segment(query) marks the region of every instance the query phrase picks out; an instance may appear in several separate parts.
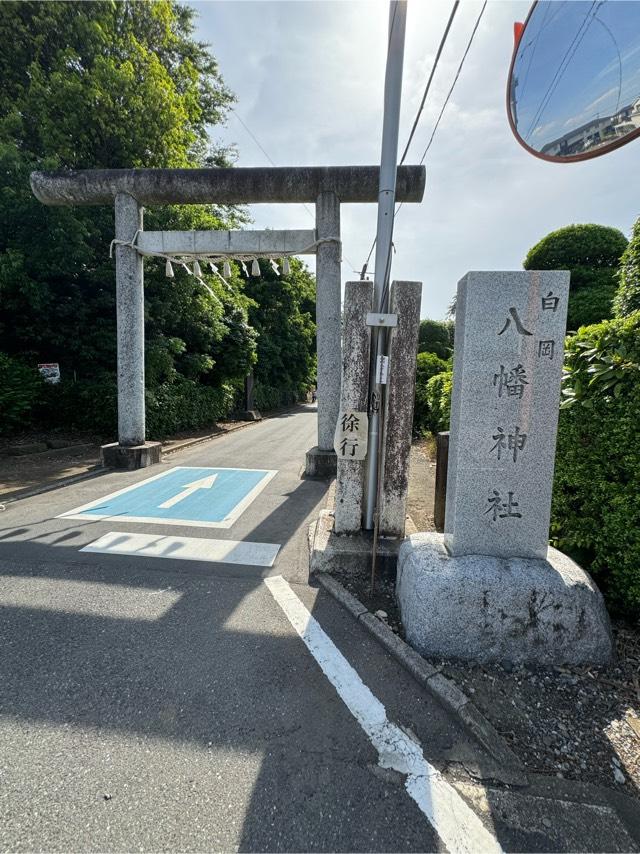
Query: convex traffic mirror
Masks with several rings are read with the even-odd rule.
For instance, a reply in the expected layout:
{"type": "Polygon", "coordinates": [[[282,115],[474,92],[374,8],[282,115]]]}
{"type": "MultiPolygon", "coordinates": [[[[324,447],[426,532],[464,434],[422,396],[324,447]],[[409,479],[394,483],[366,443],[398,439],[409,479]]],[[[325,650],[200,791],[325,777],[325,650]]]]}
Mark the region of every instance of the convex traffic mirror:
{"type": "Polygon", "coordinates": [[[524,25],[516,25],[516,44],[508,81],[507,108],[511,127],[519,142],[531,153],[546,160],[568,162],[596,157],[624,144],[640,134],[640,3],[635,1],[591,0],[540,0],[534,4],[524,25]]]}

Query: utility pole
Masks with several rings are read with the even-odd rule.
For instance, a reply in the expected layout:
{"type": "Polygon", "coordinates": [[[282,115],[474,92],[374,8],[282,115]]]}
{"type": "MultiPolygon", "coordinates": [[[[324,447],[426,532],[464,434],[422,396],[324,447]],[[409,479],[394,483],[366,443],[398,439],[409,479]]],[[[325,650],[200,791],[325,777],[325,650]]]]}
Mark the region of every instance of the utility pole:
{"type": "MultiPolygon", "coordinates": [[[[374,284],[374,313],[387,313],[391,264],[396,185],[399,125],[407,6],[407,0],[391,0],[389,12],[389,37],[385,81],[383,127],[378,206],[374,284]]],[[[384,385],[379,382],[378,367],[382,356],[387,355],[387,329],[373,327],[372,332],[372,361],[370,379],[369,425],[366,485],[363,527],[368,530],[373,530],[377,499],[383,434],[383,405],[384,385]]]]}

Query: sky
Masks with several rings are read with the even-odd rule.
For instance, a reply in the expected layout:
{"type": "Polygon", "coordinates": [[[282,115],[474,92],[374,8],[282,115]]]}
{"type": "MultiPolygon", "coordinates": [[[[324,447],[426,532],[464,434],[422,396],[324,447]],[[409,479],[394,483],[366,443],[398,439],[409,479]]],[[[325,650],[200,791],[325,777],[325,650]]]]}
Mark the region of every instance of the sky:
{"type": "MultiPolygon", "coordinates": [[[[619,228],[628,236],[640,210],[638,183],[639,140],[595,160],[568,164],[547,163],[532,156],[517,143],[508,126],[505,103],[506,84],[513,43],[513,22],[525,20],[530,3],[517,0],[490,0],[457,84],[426,159],[427,181],[423,203],[404,205],[395,222],[392,279],[422,281],[422,317],[444,318],[460,278],[469,270],[519,270],[529,249],[548,232],[569,224],[594,222],[619,228]]],[[[214,140],[238,146],[238,166],[267,166],[270,161],[239,121],[240,117],[276,166],[378,164],[380,159],[384,74],[386,58],[388,5],[384,0],[223,0],[190,0],[197,13],[197,37],[210,45],[225,81],[238,100],[224,127],[211,128],[214,140]]],[[[452,3],[438,0],[409,0],[399,145],[404,149],[452,3]]],[[[406,162],[419,163],[482,4],[474,0],[461,0],[406,162]]],[[[376,205],[342,205],[343,282],[358,278],[376,232],[376,205]]],[[[313,206],[259,205],[250,207],[254,228],[313,228],[313,206]]]]}

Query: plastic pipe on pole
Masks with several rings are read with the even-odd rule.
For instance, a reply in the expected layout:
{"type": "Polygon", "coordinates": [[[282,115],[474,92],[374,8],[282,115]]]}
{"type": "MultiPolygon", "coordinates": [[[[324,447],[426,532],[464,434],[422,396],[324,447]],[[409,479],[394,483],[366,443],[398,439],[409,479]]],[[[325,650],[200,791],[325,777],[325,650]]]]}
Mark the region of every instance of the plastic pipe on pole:
{"type": "MultiPolygon", "coordinates": [[[[389,42],[385,78],[382,147],[379,186],[374,285],[374,312],[384,313],[388,312],[388,293],[390,276],[396,185],[399,125],[407,6],[406,0],[391,0],[389,12],[389,42]]],[[[385,330],[374,328],[371,351],[373,356],[370,386],[371,390],[366,485],[363,527],[368,530],[373,529],[378,487],[380,444],[382,440],[382,386],[376,382],[376,368],[379,357],[386,354],[387,338],[385,330]]]]}

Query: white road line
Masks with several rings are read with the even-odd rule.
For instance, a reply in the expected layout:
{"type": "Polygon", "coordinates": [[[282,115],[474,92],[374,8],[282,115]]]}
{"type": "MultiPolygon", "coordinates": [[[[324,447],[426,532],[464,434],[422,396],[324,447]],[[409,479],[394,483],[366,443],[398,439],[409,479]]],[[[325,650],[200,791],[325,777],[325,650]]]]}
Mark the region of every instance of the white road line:
{"type": "Polygon", "coordinates": [[[272,576],[264,580],[272,595],[347,707],[363,729],[379,754],[379,764],[406,775],[405,788],[437,833],[451,854],[487,852],[502,852],[501,848],[496,838],[437,769],[427,762],[419,745],[397,726],[388,720],[384,706],[372,693],[300,600],[282,576],[272,576]]]}
{"type": "Polygon", "coordinates": [[[140,533],[110,532],[79,551],[86,552],[125,555],[236,564],[249,566],[272,567],[280,547],[276,544],[242,541],[154,535],[140,533]]]}

